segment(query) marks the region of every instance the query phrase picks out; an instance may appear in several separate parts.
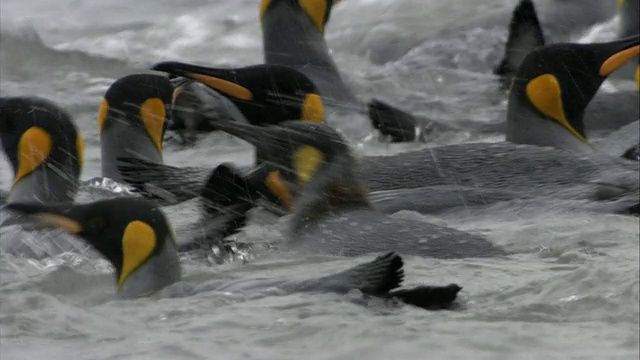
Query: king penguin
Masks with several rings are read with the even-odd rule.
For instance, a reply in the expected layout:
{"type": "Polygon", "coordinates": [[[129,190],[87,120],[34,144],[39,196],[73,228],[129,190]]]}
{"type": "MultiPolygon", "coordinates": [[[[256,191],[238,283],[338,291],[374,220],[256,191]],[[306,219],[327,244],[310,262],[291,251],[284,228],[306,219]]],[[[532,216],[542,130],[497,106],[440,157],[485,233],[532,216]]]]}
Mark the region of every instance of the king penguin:
{"type": "MultiPolygon", "coordinates": [[[[264,57],[265,63],[290,66],[304,73],[317,85],[324,100],[329,104],[351,109],[364,107],[361,102],[344,79],[331,55],[325,39],[325,30],[333,8],[339,1],[329,0],[261,0],[259,10],[262,32],[264,57]]],[[[367,105],[367,113],[374,128],[379,130],[382,134],[390,136],[392,141],[399,142],[417,140],[416,133],[421,134],[421,129],[429,127],[430,122],[425,119],[419,120],[412,115],[377,99],[372,99],[367,105]]]]}
{"type": "Polygon", "coordinates": [[[71,117],[67,112],[49,100],[37,97],[0,97],[0,141],[14,173],[14,180],[7,199],[8,202],[31,202],[49,204],[73,200],[77,194],[83,162],[84,141],[71,117]]]}
{"type": "MultiPolygon", "coordinates": [[[[38,97],[0,97],[0,142],[13,170],[13,184],[4,202],[13,203],[44,204],[50,205],[74,200],[78,191],[83,164],[84,142],[70,114],[52,101],[38,97]]],[[[56,239],[23,229],[24,219],[6,208],[0,207],[0,251],[4,254],[34,259],[39,259],[70,251],[84,252],[87,246],[81,242],[67,239],[56,239]]]]}
{"type": "Polygon", "coordinates": [[[82,239],[93,247],[112,264],[115,270],[115,282],[117,297],[121,299],[130,299],[148,296],[187,296],[197,292],[221,290],[228,291],[232,288],[237,291],[263,292],[268,294],[271,289],[278,288],[288,293],[299,292],[331,292],[343,294],[356,288],[368,295],[397,300],[427,309],[443,309],[451,306],[461,288],[453,283],[447,286],[423,286],[411,289],[394,290],[401,286],[404,276],[402,257],[394,253],[386,253],[371,261],[328,276],[304,280],[253,281],[249,284],[235,286],[225,283],[207,284],[203,286],[177,289],[170,286],[181,281],[182,271],[174,232],[168,220],[158,205],[141,198],[123,197],[83,204],[42,205],[22,203],[13,203],[8,206],[12,210],[31,215],[35,221],[49,227],[59,228],[82,239]]]}
{"type": "Polygon", "coordinates": [[[101,145],[102,176],[118,182],[123,181],[116,165],[117,158],[126,156],[158,163],[163,163],[163,140],[173,92],[173,87],[167,78],[159,75],[145,74],[133,74],[118,79],[106,91],[98,112],[98,123],[101,145]]]}

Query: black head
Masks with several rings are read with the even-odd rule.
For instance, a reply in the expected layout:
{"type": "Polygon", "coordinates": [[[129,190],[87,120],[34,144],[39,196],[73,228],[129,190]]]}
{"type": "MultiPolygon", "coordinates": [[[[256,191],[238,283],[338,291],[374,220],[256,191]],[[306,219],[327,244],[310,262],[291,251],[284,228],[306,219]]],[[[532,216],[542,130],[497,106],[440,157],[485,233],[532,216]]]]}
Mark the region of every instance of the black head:
{"type": "Polygon", "coordinates": [[[170,112],[170,106],[173,94],[173,87],[168,78],[162,76],[149,74],[133,74],[119,79],[110,86],[105,95],[99,110],[98,120],[100,133],[104,133],[116,121],[124,122],[130,126],[137,127],[144,129],[160,153],[162,152],[162,141],[167,125],[167,116],[170,112]]]}
{"type": "Polygon", "coordinates": [[[163,62],[155,65],[151,69],[166,72],[201,82],[216,91],[225,96],[234,103],[251,124],[260,125],[276,124],[288,120],[304,120],[314,122],[324,122],[324,107],[316,87],[310,79],[300,72],[292,68],[278,65],[258,65],[233,69],[220,69],[176,62],[163,62]]]}
{"type": "Polygon", "coordinates": [[[59,169],[69,172],[69,177],[79,178],[82,168],[84,145],[82,137],[78,131],[70,115],[54,103],[45,99],[36,97],[1,97],[0,102],[0,140],[14,171],[16,183],[46,163],[53,164],[59,169]]]}
{"type": "Polygon", "coordinates": [[[24,213],[33,215],[44,224],[53,227],[59,228],[83,238],[113,264],[116,270],[119,287],[123,284],[125,280],[149,259],[163,250],[165,246],[176,246],[169,243],[175,241],[173,231],[159,206],[145,199],[129,197],[122,197],[83,204],[74,204],[68,203],[49,206],[33,204],[18,203],[8,204],[7,208],[24,213]]]}
{"type": "Polygon", "coordinates": [[[534,50],[524,59],[512,84],[510,96],[510,101],[516,97],[518,101],[522,101],[529,104],[545,117],[558,122],[577,137],[586,140],[582,118],[586,107],[598,90],[603,81],[613,72],[640,53],[640,36],[635,36],[617,41],[605,43],[581,44],[569,43],[548,45],[534,50]]]}

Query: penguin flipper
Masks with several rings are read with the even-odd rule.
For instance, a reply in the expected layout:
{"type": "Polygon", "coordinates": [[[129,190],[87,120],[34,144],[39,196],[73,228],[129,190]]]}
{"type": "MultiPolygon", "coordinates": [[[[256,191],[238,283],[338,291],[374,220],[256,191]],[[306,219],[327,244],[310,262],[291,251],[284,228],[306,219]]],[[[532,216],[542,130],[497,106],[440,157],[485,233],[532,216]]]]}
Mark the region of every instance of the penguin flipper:
{"type": "Polygon", "coordinates": [[[175,204],[195,198],[199,195],[205,181],[212,170],[198,167],[188,167],[180,168],[131,157],[118,157],[118,168],[125,182],[133,187],[135,191],[149,198],[162,200],[170,204],[175,204]]]}
{"type": "Polygon", "coordinates": [[[512,17],[509,26],[508,40],[505,46],[505,52],[502,61],[494,68],[493,73],[503,77],[503,85],[508,86],[513,78],[525,57],[532,51],[538,47],[545,45],[544,35],[532,0],[521,0],[512,13],[512,17]]]}
{"type": "Polygon", "coordinates": [[[407,304],[413,305],[428,310],[451,309],[457,297],[458,292],[463,288],[455,284],[451,284],[446,286],[422,286],[410,289],[402,289],[390,292],[385,296],[391,299],[397,299],[407,304]]]}
{"type": "Polygon", "coordinates": [[[412,115],[399,109],[393,107],[377,99],[372,99],[368,104],[368,115],[372,122],[373,127],[377,129],[384,135],[390,136],[393,142],[408,142],[416,140],[416,129],[419,125],[418,120],[412,115]]]}
{"type": "Polygon", "coordinates": [[[356,266],[336,274],[310,281],[305,281],[304,286],[305,291],[321,290],[344,294],[352,290],[357,289],[368,295],[383,296],[393,289],[400,287],[404,278],[403,261],[401,257],[394,252],[390,252],[383,255],[379,256],[373,260],[356,266]]]}

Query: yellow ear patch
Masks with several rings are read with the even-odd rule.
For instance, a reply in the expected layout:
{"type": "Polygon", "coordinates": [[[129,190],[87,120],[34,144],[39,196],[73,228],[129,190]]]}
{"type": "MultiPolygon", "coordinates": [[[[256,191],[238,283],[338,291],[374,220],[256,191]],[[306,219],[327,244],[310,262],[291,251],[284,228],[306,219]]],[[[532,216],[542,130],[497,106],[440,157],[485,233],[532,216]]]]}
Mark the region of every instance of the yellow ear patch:
{"type": "Polygon", "coordinates": [[[235,83],[225,80],[211,76],[193,73],[187,73],[186,76],[198,81],[212,88],[229,96],[236,98],[240,100],[250,101],[254,98],[252,92],[248,89],[235,83]]]}
{"type": "Polygon", "coordinates": [[[70,233],[75,234],[81,233],[83,229],[80,223],[67,217],[61,215],[50,213],[41,213],[36,215],[39,219],[52,226],[60,228],[70,233]]]}
{"type": "Polygon", "coordinates": [[[271,3],[271,0],[261,0],[260,5],[259,14],[261,22],[267,10],[267,9],[271,3]]]}
{"type": "Polygon", "coordinates": [[[101,134],[103,131],[108,113],[109,108],[109,104],[107,100],[103,98],[101,105],[99,109],[98,117],[99,133],[101,134]]]}
{"type": "Polygon", "coordinates": [[[307,94],[303,104],[302,115],[301,119],[307,121],[311,122],[320,123],[324,122],[324,108],[322,100],[320,96],[316,94],[307,94]]]}
{"type": "Polygon", "coordinates": [[[586,138],[576,131],[569,123],[566,118],[562,101],[561,92],[561,88],[559,83],[555,76],[548,74],[544,74],[530,81],[526,87],[526,93],[528,98],[537,110],[549,117],[553,119],[564,127],[580,140],[587,142],[586,138]]]}
{"type": "Polygon", "coordinates": [[[150,98],[143,103],[140,108],[140,113],[145,127],[154,144],[160,153],[162,155],[162,140],[166,112],[164,102],[158,98],[150,98]]]}
{"type": "Polygon", "coordinates": [[[297,149],[293,156],[293,161],[294,169],[298,177],[298,181],[302,184],[307,183],[313,177],[324,160],[324,156],[322,152],[313,146],[303,145],[297,149]]]}
{"type": "Polygon", "coordinates": [[[24,176],[26,176],[32,172],[48,158],[52,149],[52,140],[49,134],[43,129],[35,126],[28,129],[21,137],[18,146],[18,169],[15,176],[14,185],[18,183],[24,176]]]}
{"type": "Polygon", "coordinates": [[[327,9],[327,0],[299,0],[299,4],[312,21],[320,33],[324,33],[324,20],[326,15],[327,9]]]}
{"type": "Polygon", "coordinates": [[[122,237],[122,241],[123,261],[117,288],[120,290],[127,278],[149,258],[156,246],[157,242],[156,234],[152,227],[141,221],[132,221],[127,226],[122,237]]]}
{"type": "Polygon", "coordinates": [[[601,66],[599,72],[599,76],[607,76],[625,64],[629,60],[640,55],[640,44],[635,46],[619,52],[613,55],[606,60],[601,66]]]}
{"type": "Polygon", "coordinates": [[[266,186],[273,194],[277,196],[280,203],[287,209],[291,209],[292,205],[292,198],[291,194],[289,190],[282,180],[279,171],[272,171],[267,177],[265,181],[266,186]]]}

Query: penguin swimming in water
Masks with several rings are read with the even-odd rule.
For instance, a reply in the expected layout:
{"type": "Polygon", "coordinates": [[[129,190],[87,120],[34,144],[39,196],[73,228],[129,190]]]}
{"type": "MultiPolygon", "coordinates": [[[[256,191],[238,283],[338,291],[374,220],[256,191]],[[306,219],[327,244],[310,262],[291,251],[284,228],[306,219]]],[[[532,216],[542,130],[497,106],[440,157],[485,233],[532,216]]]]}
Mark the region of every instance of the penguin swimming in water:
{"type": "MultiPolygon", "coordinates": [[[[264,57],[265,63],[290,66],[304,73],[315,83],[327,104],[335,104],[349,108],[362,108],[361,102],[345,81],[331,55],[324,36],[325,28],[329,20],[333,6],[339,2],[331,0],[261,0],[259,14],[262,28],[264,57]]],[[[382,134],[390,136],[392,141],[397,142],[417,140],[416,132],[421,135],[420,129],[427,128],[432,124],[425,119],[421,125],[412,115],[377,99],[372,99],[367,105],[367,112],[374,128],[378,129],[382,134]]]]}
{"type": "MultiPolygon", "coordinates": [[[[73,201],[78,191],[83,164],[84,150],[84,142],[70,114],[52,101],[38,97],[19,96],[21,97],[0,97],[0,142],[13,170],[13,184],[6,197],[4,202],[15,203],[54,204],[73,201]]],[[[0,211],[0,251],[4,254],[38,259],[69,251],[81,252],[87,248],[82,242],[56,239],[40,234],[25,232],[22,226],[11,226],[23,224],[23,219],[2,207],[0,211]]]]}
{"type": "MultiPolygon", "coordinates": [[[[114,266],[117,296],[121,299],[130,299],[154,295],[187,296],[195,292],[216,290],[233,291],[234,284],[213,284],[188,290],[182,288],[179,294],[172,294],[170,286],[181,281],[181,266],[176,246],[175,235],[166,217],[157,205],[140,198],[123,197],[83,204],[42,205],[22,203],[13,203],[7,206],[12,210],[29,214],[42,225],[61,229],[81,238],[92,246],[114,266]]],[[[461,288],[454,284],[440,287],[424,286],[411,289],[393,290],[400,287],[404,277],[403,262],[401,257],[393,253],[387,253],[371,261],[332,275],[308,280],[252,281],[248,290],[269,293],[269,289],[278,288],[289,293],[296,292],[330,292],[344,294],[356,288],[368,295],[396,300],[428,309],[443,309],[451,306],[461,288]]]]}
{"type": "Polygon", "coordinates": [[[49,100],[37,97],[0,97],[0,142],[14,172],[13,184],[7,198],[7,202],[32,202],[50,204],[73,200],[78,190],[84,155],[84,144],[83,139],[71,117],[67,112],[49,100]]]}
{"type": "Polygon", "coordinates": [[[197,130],[215,130],[215,120],[236,120],[258,125],[276,124],[281,121],[298,119],[307,121],[322,122],[325,118],[323,101],[315,84],[304,74],[290,67],[275,65],[258,65],[229,69],[223,69],[176,62],[164,62],[153,65],[152,69],[165,72],[174,76],[175,89],[173,95],[173,111],[174,119],[168,129],[185,131],[192,133],[197,130]]]}
{"type": "Polygon", "coordinates": [[[325,101],[344,103],[357,103],[357,98],[345,82],[329,52],[324,36],[324,31],[330,16],[335,1],[329,0],[303,0],[299,1],[281,0],[260,0],[260,19],[263,36],[264,63],[290,66],[304,73],[317,85],[325,101]]]}
{"type": "MultiPolygon", "coordinates": [[[[428,187],[432,190],[442,189],[438,196],[446,201],[451,191],[475,194],[478,201],[489,195],[502,199],[513,196],[558,196],[569,199],[603,200],[638,188],[638,165],[595,152],[586,140],[582,118],[585,108],[606,76],[637,54],[639,37],[609,43],[593,44],[554,44],[537,49],[529,55],[510,93],[507,131],[507,142],[495,143],[466,143],[436,147],[388,156],[364,157],[360,162],[358,176],[371,191],[402,190],[428,187]],[[567,70],[567,74],[556,74],[557,62],[564,58],[571,59],[582,58],[580,66],[567,70]],[[602,198],[599,189],[605,185],[617,190],[602,198]],[[598,183],[601,178],[608,178],[606,182],[598,183]]],[[[210,173],[210,169],[194,167],[183,169],[151,164],[139,164],[133,167],[121,162],[121,169],[127,181],[139,187],[148,184],[172,194],[179,194],[183,198],[191,198],[200,195],[204,178],[210,173]],[[193,189],[188,195],[181,189],[193,189]]],[[[428,211],[440,208],[436,203],[428,211]]],[[[432,203],[425,200],[425,206],[432,203]]]]}
{"type": "Polygon", "coordinates": [[[116,164],[117,158],[127,156],[146,160],[157,163],[163,163],[163,140],[173,92],[173,87],[167,78],[159,75],[145,74],[132,74],[116,80],[106,91],[98,112],[98,122],[101,146],[102,176],[118,182],[123,181],[116,164]]]}

